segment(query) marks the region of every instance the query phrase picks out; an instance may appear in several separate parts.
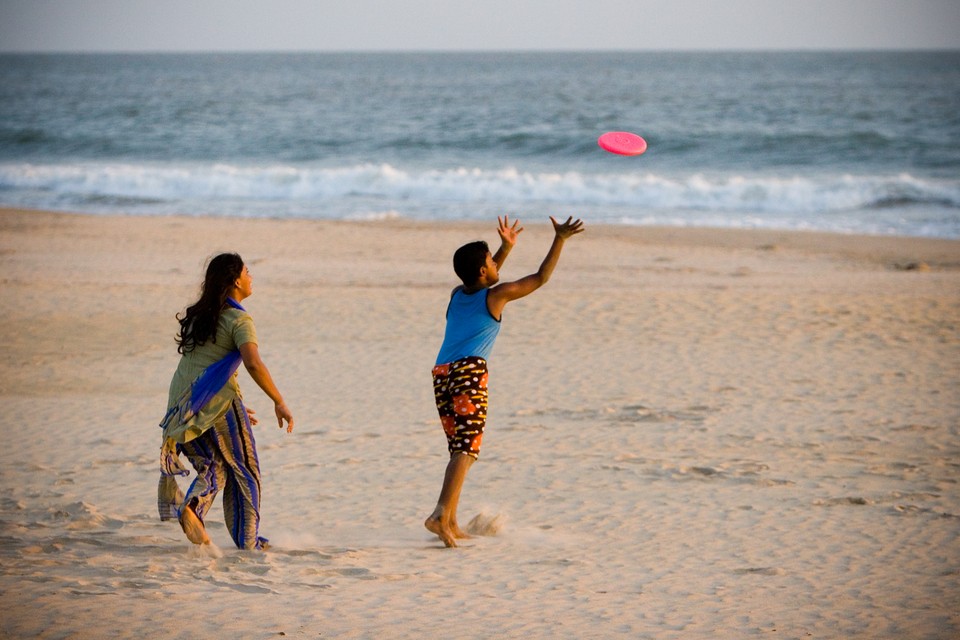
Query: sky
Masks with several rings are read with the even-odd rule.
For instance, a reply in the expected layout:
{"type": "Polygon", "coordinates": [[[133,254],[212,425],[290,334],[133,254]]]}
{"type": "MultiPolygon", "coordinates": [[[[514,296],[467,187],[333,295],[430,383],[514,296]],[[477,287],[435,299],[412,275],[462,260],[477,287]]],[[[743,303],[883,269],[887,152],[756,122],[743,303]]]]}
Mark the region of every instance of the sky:
{"type": "Polygon", "coordinates": [[[0,52],[351,51],[598,50],[763,50],[960,49],[960,0],[0,0],[0,52]]]}

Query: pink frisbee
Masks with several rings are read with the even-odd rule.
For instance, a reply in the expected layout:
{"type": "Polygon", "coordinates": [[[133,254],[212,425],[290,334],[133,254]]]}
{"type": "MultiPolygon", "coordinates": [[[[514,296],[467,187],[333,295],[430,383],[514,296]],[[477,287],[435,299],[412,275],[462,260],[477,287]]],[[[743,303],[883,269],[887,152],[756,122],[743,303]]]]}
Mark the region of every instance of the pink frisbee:
{"type": "Polygon", "coordinates": [[[605,150],[615,154],[632,156],[643,154],[647,148],[647,143],[643,138],[635,134],[628,132],[607,132],[600,136],[598,140],[598,145],[605,150]]]}

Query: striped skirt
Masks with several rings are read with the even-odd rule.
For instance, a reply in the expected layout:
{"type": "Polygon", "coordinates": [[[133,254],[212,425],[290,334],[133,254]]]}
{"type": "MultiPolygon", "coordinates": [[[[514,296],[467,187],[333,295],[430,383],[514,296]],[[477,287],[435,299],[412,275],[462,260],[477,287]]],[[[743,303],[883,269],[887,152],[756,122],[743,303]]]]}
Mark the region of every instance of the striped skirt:
{"type": "Polygon", "coordinates": [[[187,492],[180,510],[190,504],[202,522],[217,496],[221,491],[225,522],[236,547],[243,549],[261,549],[267,540],[259,536],[261,485],[259,463],[252,429],[245,409],[240,399],[235,399],[226,414],[198,438],[177,446],[179,451],[186,456],[198,474],[187,492]]]}

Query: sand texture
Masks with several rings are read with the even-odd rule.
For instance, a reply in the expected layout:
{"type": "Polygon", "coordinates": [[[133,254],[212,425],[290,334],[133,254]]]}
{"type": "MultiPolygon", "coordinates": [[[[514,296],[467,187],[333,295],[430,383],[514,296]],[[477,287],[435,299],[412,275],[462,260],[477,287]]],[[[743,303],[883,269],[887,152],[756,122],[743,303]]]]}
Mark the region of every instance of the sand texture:
{"type": "MultiPolygon", "coordinates": [[[[448,550],[421,525],[436,503],[447,455],[429,380],[454,279],[449,256],[463,242],[483,238],[496,247],[496,221],[486,224],[102,217],[0,210],[0,312],[5,342],[1,364],[0,637],[81,638],[678,638],[957,638],[960,625],[960,241],[749,231],[593,227],[569,241],[552,281],[528,299],[509,304],[491,363],[490,414],[481,460],[469,471],[459,517],[484,535],[448,550]],[[155,505],[161,419],[176,356],[174,315],[195,299],[205,259],[224,249],[241,252],[254,275],[254,295],[244,302],[256,321],[261,353],[297,419],[293,435],[276,429],[271,403],[243,370],[239,376],[246,400],[263,419],[256,429],[263,473],[263,533],[275,546],[264,554],[233,549],[216,506],[208,516],[208,531],[220,553],[200,553],[174,523],[158,521],[155,505]]],[[[548,221],[523,219],[526,229],[501,273],[508,280],[535,270],[551,241],[548,221]]]]}

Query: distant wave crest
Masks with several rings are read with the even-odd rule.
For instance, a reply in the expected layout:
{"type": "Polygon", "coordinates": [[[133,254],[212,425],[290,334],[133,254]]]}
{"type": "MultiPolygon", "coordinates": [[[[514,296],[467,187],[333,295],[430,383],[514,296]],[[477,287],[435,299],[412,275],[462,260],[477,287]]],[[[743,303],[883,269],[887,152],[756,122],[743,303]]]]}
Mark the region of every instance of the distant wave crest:
{"type": "Polygon", "coordinates": [[[64,201],[125,203],[217,199],[283,202],[320,202],[355,197],[427,202],[480,202],[514,207],[531,203],[635,207],[721,212],[730,211],[760,213],[817,213],[921,204],[960,209],[960,181],[921,179],[906,173],[886,176],[868,175],[789,176],[739,175],[712,176],[701,174],[674,176],[645,173],[526,172],[511,168],[492,170],[469,168],[411,170],[372,164],[327,168],[280,165],[276,166],[107,164],[0,164],[0,198],[18,192],[53,195],[64,201]]]}

